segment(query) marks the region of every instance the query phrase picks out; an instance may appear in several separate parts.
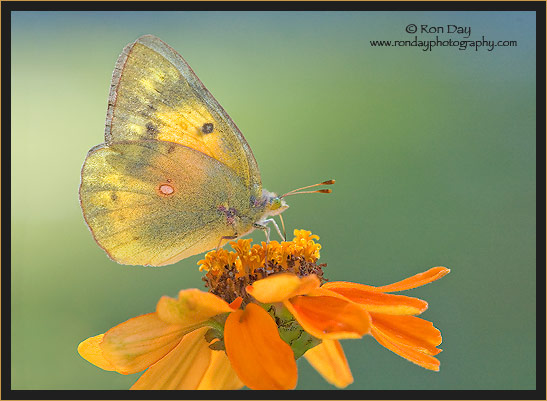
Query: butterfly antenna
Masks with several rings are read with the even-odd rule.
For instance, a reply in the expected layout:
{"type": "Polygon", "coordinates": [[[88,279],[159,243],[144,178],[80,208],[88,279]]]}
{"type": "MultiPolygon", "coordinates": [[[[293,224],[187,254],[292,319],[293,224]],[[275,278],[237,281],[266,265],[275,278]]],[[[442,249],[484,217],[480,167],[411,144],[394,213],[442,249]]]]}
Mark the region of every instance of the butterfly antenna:
{"type": "Polygon", "coordinates": [[[335,179],[331,179],[317,184],[315,184],[308,186],[303,187],[290,191],[283,195],[278,198],[283,198],[287,196],[298,194],[313,193],[330,193],[333,191],[330,189],[321,189],[313,191],[303,191],[303,190],[323,185],[331,185],[335,183],[335,179]]]}

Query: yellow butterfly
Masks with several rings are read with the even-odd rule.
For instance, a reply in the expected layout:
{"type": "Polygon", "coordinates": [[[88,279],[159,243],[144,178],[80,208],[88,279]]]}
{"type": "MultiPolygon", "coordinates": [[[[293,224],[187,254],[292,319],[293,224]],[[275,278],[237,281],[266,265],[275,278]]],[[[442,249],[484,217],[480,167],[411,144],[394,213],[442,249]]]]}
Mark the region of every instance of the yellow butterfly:
{"type": "MultiPolygon", "coordinates": [[[[114,68],[108,104],[104,144],[96,146],[89,151],[81,171],[80,202],[84,217],[96,241],[112,259],[122,264],[156,266],[174,263],[182,259],[220,246],[222,239],[235,239],[258,228],[266,231],[269,239],[268,222],[273,222],[279,234],[279,229],[271,217],[279,214],[289,207],[283,197],[299,193],[322,192],[327,193],[331,190],[299,191],[313,186],[301,188],[280,196],[263,189],[258,167],[251,150],[241,132],[180,55],[155,36],[145,35],[125,47],[114,68]]],[[[333,180],[315,185],[332,184],[333,180]]]]}

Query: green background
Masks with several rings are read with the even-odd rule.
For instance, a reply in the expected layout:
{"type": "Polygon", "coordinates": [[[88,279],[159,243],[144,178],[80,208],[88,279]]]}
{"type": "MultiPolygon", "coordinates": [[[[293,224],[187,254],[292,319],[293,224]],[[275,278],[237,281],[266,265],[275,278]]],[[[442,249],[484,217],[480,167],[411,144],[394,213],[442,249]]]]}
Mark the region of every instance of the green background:
{"type": "MultiPolygon", "coordinates": [[[[175,296],[180,288],[204,288],[196,265],[200,254],[164,268],[125,267],[114,262],[95,244],[83,220],[78,201],[79,172],[88,149],[102,142],[109,84],[114,64],[123,47],[143,34],[153,33],[181,53],[243,132],[259,164],[265,188],[279,193],[331,178],[338,180],[331,195],[305,195],[288,198],[291,207],[283,214],[288,230],[305,227],[321,237],[321,261],[327,263],[326,278],[378,285],[388,284],[440,264],[453,271],[439,282],[404,293],[428,300],[430,309],[422,315],[443,332],[440,373],[425,370],[382,348],[372,337],[342,342],[356,381],[348,389],[533,389],[535,385],[535,228],[535,15],[530,12],[292,12],[43,12],[14,12],[12,19],[12,257],[12,385],[14,389],[127,389],[138,378],[99,370],[76,353],[78,343],[136,315],[151,312],[162,295],[175,296]],[[517,40],[518,46],[476,50],[444,47],[427,52],[415,47],[371,47],[369,40],[413,40],[404,27],[410,24],[471,26],[471,40],[517,40]]],[[[303,360],[299,360],[299,389],[333,389],[303,360]]],[[[443,34],[442,39],[461,39],[457,34],[443,34]]],[[[255,241],[265,240],[262,232],[254,232],[255,241]]],[[[434,39],[435,35],[419,34],[419,39],[434,39]]]]}

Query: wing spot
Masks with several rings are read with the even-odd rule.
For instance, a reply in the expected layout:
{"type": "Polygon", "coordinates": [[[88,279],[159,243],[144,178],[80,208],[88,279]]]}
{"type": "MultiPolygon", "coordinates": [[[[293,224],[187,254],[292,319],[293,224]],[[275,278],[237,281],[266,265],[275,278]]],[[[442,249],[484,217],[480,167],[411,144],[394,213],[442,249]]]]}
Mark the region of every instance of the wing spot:
{"type": "Polygon", "coordinates": [[[146,127],[147,133],[146,131],[147,136],[152,137],[156,137],[158,132],[158,131],[154,124],[150,123],[148,123],[147,122],[146,127]]]}
{"type": "Polygon", "coordinates": [[[161,184],[158,189],[159,193],[164,196],[168,196],[173,194],[175,191],[174,187],[172,185],[168,184],[161,184]]]}
{"type": "Polygon", "coordinates": [[[118,198],[117,194],[115,192],[111,192],[110,196],[112,201],[114,201],[115,202],[118,198]]]}
{"type": "Polygon", "coordinates": [[[201,128],[202,133],[207,134],[212,133],[214,129],[214,127],[213,123],[205,123],[201,128]]]}

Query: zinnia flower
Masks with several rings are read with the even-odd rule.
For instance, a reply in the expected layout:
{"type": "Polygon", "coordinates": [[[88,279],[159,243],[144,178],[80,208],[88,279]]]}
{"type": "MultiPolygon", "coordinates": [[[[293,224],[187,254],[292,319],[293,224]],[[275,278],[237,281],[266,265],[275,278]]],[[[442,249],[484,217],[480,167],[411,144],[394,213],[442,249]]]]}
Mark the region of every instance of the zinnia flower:
{"type": "Polygon", "coordinates": [[[252,389],[293,389],[297,382],[297,359],[303,355],[327,381],[338,387],[345,387],[354,381],[339,340],[360,337],[370,333],[382,346],[427,369],[439,370],[439,362],[435,357],[441,350],[436,348],[441,342],[440,332],[429,322],[414,316],[427,310],[427,303],[419,299],[388,293],[417,287],[436,280],[449,272],[445,267],[437,267],[390,285],[377,287],[347,282],[325,282],[322,269],[325,265],[318,265],[320,245],[315,242],[319,237],[304,230],[295,230],[293,241],[256,244],[252,248],[250,238],[230,243],[235,252],[220,249],[210,252],[198,264],[206,273],[204,280],[210,292],[191,289],[180,291],[177,300],[166,296],[160,299],[154,312],[136,317],[118,325],[103,334],[89,338],[79,345],[78,351],[83,358],[103,369],[129,374],[146,370],[131,389],[237,389],[246,386],[252,389]]]}

